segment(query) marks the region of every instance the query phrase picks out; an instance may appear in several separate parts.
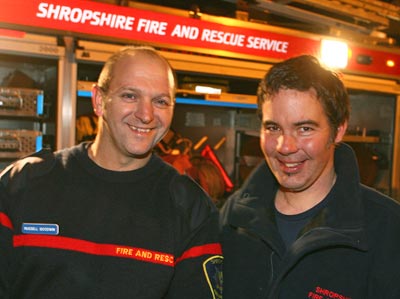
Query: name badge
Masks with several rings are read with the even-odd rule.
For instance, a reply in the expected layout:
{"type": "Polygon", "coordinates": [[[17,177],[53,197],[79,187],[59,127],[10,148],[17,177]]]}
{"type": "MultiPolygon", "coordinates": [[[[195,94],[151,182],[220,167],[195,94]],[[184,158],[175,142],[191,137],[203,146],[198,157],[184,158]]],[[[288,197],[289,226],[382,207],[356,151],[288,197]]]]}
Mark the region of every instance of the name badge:
{"type": "Polygon", "coordinates": [[[27,234],[31,234],[52,235],[58,235],[59,233],[59,228],[58,224],[54,224],[36,223],[23,223],[22,226],[22,233],[27,234]]]}

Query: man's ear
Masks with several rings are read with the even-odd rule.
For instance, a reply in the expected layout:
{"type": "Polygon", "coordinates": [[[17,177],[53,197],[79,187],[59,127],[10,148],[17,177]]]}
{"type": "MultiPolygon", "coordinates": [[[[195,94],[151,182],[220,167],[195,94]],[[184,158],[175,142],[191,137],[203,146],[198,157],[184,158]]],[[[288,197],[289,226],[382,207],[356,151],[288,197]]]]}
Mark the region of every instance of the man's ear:
{"type": "Polygon", "coordinates": [[[103,115],[103,92],[100,87],[96,84],[94,84],[92,88],[92,95],[91,97],[93,109],[94,113],[99,117],[103,115]]]}
{"type": "Polygon", "coordinates": [[[337,132],[335,139],[335,143],[337,143],[341,142],[347,130],[348,124],[348,122],[346,121],[338,127],[337,132]]]}

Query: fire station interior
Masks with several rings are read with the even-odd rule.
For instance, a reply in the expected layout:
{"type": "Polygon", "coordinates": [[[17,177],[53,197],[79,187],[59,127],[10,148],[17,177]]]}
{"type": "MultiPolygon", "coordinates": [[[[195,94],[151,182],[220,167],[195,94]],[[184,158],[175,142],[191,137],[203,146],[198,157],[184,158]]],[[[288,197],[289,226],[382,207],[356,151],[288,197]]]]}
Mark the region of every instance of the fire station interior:
{"type": "MultiPolygon", "coordinates": [[[[171,57],[172,65],[177,65],[178,88],[174,119],[170,131],[157,148],[157,152],[173,165],[179,165],[181,159],[188,159],[199,169],[204,160],[211,161],[213,166],[204,170],[210,178],[217,173],[218,178],[212,177],[214,182],[222,182],[212,190],[220,202],[241,185],[254,167],[263,159],[259,144],[258,132],[260,124],[256,112],[255,98],[258,82],[272,64],[248,61],[235,57],[229,59],[208,53],[191,53],[182,49],[175,52],[159,47],[160,51],[171,57]],[[213,104],[195,100],[199,95],[192,91],[199,85],[219,89],[227,99],[213,104]],[[205,61],[215,60],[219,66],[217,70],[210,69],[205,61]],[[245,98],[246,106],[234,101],[235,97],[245,98]],[[197,56],[198,65],[191,61],[191,56],[197,56]],[[177,63],[177,56],[184,57],[177,63]]],[[[313,34],[320,34],[353,41],[373,47],[379,46],[397,50],[400,46],[400,1],[347,0],[329,1],[307,0],[283,1],[247,0],[199,0],[195,1],[173,0],[148,0],[142,1],[104,0],[99,2],[163,12],[173,12],[180,15],[188,14],[192,17],[201,18],[205,15],[219,16],[259,24],[266,24],[313,34]]],[[[77,143],[94,138],[96,131],[96,119],[92,111],[89,90],[101,70],[102,62],[84,58],[93,46],[98,49],[119,47],[123,44],[115,40],[111,42],[102,40],[86,41],[82,38],[70,38],[57,37],[57,43],[75,53],[73,67],[76,78],[68,79],[75,82],[78,93],[73,104],[75,117],[73,140],[64,143],[57,140],[57,115],[60,111],[57,95],[59,73],[57,60],[29,55],[24,56],[0,52],[0,84],[2,101],[8,88],[27,88],[44,90],[44,101],[40,118],[28,112],[23,115],[3,111],[0,116],[0,169],[4,167],[13,160],[33,150],[36,145],[29,142],[30,136],[21,135],[41,131],[43,147],[55,150],[62,144],[77,143]],[[19,129],[20,139],[6,132],[19,129]]],[[[399,150],[395,138],[398,125],[398,107],[399,93],[390,92],[385,79],[373,78],[360,83],[350,82],[348,87],[352,109],[348,132],[344,140],[351,145],[357,154],[362,182],[400,200],[397,188],[394,183],[394,157],[399,150]]]]}

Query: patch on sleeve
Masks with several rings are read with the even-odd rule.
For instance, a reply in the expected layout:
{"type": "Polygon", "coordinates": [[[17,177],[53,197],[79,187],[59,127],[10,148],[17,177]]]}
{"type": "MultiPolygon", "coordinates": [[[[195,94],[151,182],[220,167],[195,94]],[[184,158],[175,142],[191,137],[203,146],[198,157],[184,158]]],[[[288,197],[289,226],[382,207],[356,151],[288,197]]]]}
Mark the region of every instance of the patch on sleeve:
{"type": "Polygon", "coordinates": [[[222,298],[223,278],[222,270],[223,262],[223,257],[219,255],[218,255],[208,258],[203,264],[203,269],[212,294],[213,295],[212,299],[220,299],[222,298]]]}

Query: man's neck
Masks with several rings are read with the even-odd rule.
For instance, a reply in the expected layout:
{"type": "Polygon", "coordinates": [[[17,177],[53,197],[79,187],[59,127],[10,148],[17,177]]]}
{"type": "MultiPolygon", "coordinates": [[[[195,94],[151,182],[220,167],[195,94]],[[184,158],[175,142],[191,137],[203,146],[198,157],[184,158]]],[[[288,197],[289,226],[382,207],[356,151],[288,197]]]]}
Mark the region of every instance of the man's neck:
{"type": "Polygon", "coordinates": [[[117,151],[114,155],[111,151],[102,150],[102,148],[96,141],[88,147],[88,154],[89,158],[93,161],[99,166],[105,169],[115,171],[129,171],[138,169],[143,167],[147,164],[151,157],[151,154],[145,157],[138,158],[119,155],[117,151]]]}
{"type": "Polygon", "coordinates": [[[322,201],[325,198],[332,188],[336,181],[336,175],[334,172],[332,178],[328,180],[326,184],[325,184],[319,188],[315,187],[311,187],[301,191],[295,191],[289,190],[282,188],[278,189],[275,198],[275,206],[278,211],[283,214],[288,215],[294,215],[302,213],[312,208],[322,201]]]}

